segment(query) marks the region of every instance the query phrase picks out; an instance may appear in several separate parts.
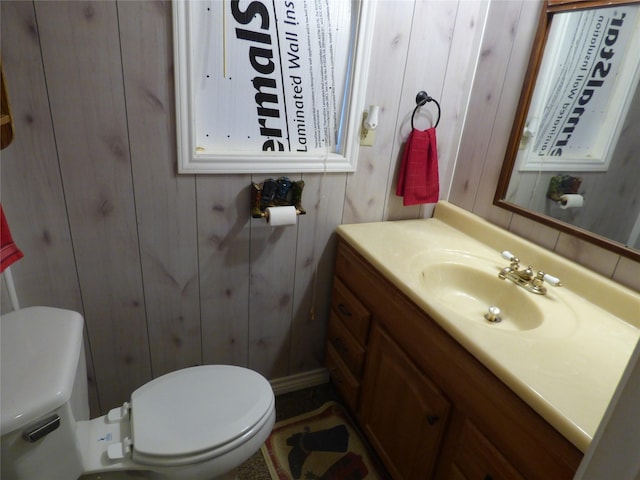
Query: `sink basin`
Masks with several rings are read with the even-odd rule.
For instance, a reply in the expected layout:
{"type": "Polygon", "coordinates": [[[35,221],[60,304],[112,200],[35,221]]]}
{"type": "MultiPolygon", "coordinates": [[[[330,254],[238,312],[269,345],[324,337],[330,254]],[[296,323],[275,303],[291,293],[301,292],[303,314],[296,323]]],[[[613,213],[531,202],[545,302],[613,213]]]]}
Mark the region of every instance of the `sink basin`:
{"type": "Polygon", "coordinates": [[[535,329],[541,326],[544,320],[544,313],[530,293],[509,281],[499,279],[496,272],[488,268],[486,271],[477,267],[458,263],[436,263],[423,268],[418,272],[419,282],[433,300],[439,303],[440,307],[448,310],[448,314],[497,329],[519,331],[535,329]],[[491,322],[485,318],[490,306],[497,306],[500,310],[501,322],[491,322]]]}
{"type": "Polygon", "coordinates": [[[548,287],[547,295],[538,295],[528,291],[509,280],[498,279],[498,273],[505,266],[500,259],[452,249],[433,249],[427,253],[421,252],[410,258],[411,287],[431,313],[457,325],[462,330],[475,329],[471,336],[479,333],[478,329],[487,334],[494,332],[525,335],[530,338],[565,338],[575,333],[579,323],[576,307],[564,300],[567,293],[562,287],[548,287]],[[500,322],[491,322],[485,317],[493,306],[500,308],[500,322]]]}

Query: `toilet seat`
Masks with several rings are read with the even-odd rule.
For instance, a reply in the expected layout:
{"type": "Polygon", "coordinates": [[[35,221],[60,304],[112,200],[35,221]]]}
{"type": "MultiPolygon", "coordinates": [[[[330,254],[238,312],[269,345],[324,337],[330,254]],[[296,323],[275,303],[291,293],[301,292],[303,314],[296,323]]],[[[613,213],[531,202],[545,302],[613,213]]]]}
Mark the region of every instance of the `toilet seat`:
{"type": "Polygon", "coordinates": [[[269,420],[274,406],[274,396],[269,382],[256,372],[245,368],[225,365],[210,365],[189,368],[164,375],[155,379],[132,392],[130,414],[132,458],[138,464],[171,466],[204,461],[230,451],[245,442],[269,420]]]}

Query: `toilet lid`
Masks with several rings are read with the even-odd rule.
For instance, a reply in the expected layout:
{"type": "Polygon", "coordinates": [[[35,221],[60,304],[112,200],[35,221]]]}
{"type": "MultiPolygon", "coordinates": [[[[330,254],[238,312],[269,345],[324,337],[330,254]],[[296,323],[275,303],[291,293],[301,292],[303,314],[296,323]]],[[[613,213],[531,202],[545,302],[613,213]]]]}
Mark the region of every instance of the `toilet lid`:
{"type": "Polygon", "coordinates": [[[134,451],[149,456],[173,457],[191,455],[218,448],[241,436],[252,428],[267,414],[273,403],[273,392],[268,381],[256,372],[240,367],[221,365],[208,365],[189,368],[170,373],[157,378],[134,391],[131,398],[131,433],[134,451]]]}

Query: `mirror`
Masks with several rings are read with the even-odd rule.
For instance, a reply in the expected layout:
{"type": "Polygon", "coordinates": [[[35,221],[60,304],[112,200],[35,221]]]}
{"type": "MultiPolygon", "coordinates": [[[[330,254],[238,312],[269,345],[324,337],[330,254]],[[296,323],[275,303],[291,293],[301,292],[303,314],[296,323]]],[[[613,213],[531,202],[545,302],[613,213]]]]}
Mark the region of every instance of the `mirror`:
{"type": "Polygon", "coordinates": [[[640,261],[640,108],[640,48],[640,1],[570,1],[547,0],[543,7],[528,69],[494,200],[494,204],[576,236],[627,257],[640,261]]]}

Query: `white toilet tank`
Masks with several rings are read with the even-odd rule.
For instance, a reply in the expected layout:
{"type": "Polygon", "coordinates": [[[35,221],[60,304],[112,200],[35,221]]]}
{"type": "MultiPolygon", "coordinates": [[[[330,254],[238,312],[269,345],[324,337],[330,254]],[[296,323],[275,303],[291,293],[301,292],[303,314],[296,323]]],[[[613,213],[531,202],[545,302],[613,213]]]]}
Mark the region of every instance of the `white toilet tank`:
{"type": "Polygon", "coordinates": [[[77,443],[76,422],[89,419],[86,366],[83,343],[83,319],[81,315],[72,311],[48,307],[29,307],[4,315],[0,319],[1,357],[0,388],[1,424],[1,478],[20,480],[46,480],[65,480],[76,479],[82,472],[81,457],[77,443]],[[48,465],[43,473],[42,465],[48,465]]]}

